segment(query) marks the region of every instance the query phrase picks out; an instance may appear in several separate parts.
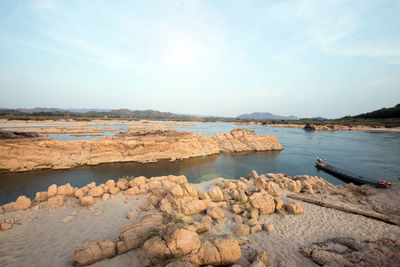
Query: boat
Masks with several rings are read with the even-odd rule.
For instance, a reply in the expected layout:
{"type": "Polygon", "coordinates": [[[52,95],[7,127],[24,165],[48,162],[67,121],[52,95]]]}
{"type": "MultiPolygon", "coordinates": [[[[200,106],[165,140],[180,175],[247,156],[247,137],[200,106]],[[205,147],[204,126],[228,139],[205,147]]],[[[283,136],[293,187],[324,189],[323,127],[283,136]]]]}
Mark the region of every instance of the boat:
{"type": "Polygon", "coordinates": [[[391,183],[390,181],[382,180],[378,180],[378,181],[370,178],[364,177],[336,167],[329,164],[325,161],[325,162],[318,158],[316,162],[316,167],[326,172],[347,182],[351,182],[358,185],[367,184],[380,188],[390,188],[392,184],[391,183]]]}

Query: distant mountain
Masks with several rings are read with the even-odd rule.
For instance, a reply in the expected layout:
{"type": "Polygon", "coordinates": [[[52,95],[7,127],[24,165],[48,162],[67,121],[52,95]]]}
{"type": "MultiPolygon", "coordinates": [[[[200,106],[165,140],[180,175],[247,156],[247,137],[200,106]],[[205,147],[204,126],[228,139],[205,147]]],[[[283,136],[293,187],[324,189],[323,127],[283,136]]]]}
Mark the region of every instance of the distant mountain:
{"type": "Polygon", "coordinates": [[[247,114],[243,114],[238,116],[237,118],[240,119],[262,120],[297,120],[298,118],[294,116],[284,116],[276,115],[271,113],[265,112],[264,113],[258,112],[254,112],[256,113],[247,114]]]}
{"type": "Polygon", "coordinates": [[[400,104],[397,104],[396,106],[389,108],[384,108],[374,111],[367,113],[362,114],[355,116],[351,116],[354,118],[361,118],[374,119],[378,118],[382,119],[395,118],[400,118],[400,104]]]}
{"type": "Polygon", "coordinates": [[[302,121],[324,121],[328,120],[328,119],[321,117],[315,117],[311,118],[300,118],[297,120],[302,121]]]}

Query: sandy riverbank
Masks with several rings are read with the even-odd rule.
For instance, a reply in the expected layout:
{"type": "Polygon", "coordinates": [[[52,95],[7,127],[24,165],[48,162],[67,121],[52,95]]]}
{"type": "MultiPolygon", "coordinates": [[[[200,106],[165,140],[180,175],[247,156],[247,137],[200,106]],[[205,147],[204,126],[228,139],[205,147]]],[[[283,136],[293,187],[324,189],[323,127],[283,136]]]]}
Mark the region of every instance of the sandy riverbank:
{"type": "MultiPolygon", "coordinates": [[[[304,176],[295,177],[293,184],[286,175],[278,174],[257,175],[253,172],[247,179],[242,178],[241,182],[217,179],[196,186],[197,195],[190,187],[185,186],[189,195],[175,198],[180,203],[201,199],[207,205],[206,209],[217,206],[222,208],[224,217],[212,220],[209,230],[199,235],[202,241],[208,240],[213,236],[220,236],[226,234],[237,239],[241,245],[241,256],[237,263],[249,267],[249,253],[254,249],[261,249],[267,252],[272,266],[318,266],[315,262],[299,253],[299,249],[330,238],[341,237],[353,238],[357,240],[375,240],[387,237],[398,242],[400,251],[400,227],[362,216],[317,206],[301,202],[303,214],[295,215],[289,212],[288,203],[293,202],[287,195],[294,194],[326,199],[341,204],[397,218],[400,214],[396,207],[400,197],[400,184],[395,184],[390,190],[381,190],[368,187],[340,186],[333,186],[316,177],[304,176]],[[273,225],[274,232],[259,230],[247,236],[239,236],[232,230],[239,216],[249,225],[252,217],[236,210],[238,203],[248,202],[253,203],[251,198],[266,190],[265,200],[276,198],[282,200],[284,207],[273,206],[273,210],[267,211],[261,207],[255,225],[273,225]],[[237,193],[247,201],[228,199],[237,193]],[[222,199],[218,199],[218,187],[222,189],[223,195],[222,199]],[[240,195],[240,190],[246,186],[245,197],[240,195]],[[379,200],[380,210],[372,200],[379,200]],[[207,198],[202,192],[208,192],[207,198]]],[[[194,213],[182,218],[193,226],[191,220],[201,223],[209,212],[202,209],[189,211],[169,210],[156,199],[164,197],[157,191],[166,189],[176,191],[175,183],[185,185],[186,178],[169,176],[149,179],[145,179],[144,183],[149,188],[140,193],[130,188],[129,183],[119,183],[111,186],[124,188],[113,194],[107,193],[111,198],[106,201],[97,196],[93,205],[83,208],[76,197],[63,196],[63,202],[47,201],[39,202],[39,198],[26,210],[4,212],[0,216],[1,220],[18,219],[11,229],[0,232],[0,266],[69,266],[73,264],[74,250],[85,241],[96,240],[119,241],[119,228],[137,223],[144,215],[156,214],[163,210],[163,214],[194,213]]],[[[137,256],[141,248],[137,248],[112,258],[96,262],[93,266],[144,266],[137,256]]],[[[130,183],[135,189],[142,187],[130,183]]],[[[375,259],[384,263],[385,258],[375,259]]]]}

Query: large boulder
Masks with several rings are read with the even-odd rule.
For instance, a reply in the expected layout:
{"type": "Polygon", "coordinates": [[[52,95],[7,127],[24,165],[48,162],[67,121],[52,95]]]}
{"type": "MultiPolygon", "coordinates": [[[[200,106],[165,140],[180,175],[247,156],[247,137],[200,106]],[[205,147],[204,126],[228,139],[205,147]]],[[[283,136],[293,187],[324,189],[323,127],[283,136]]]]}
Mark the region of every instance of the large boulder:
{"type": "Polygon", "coordinates": [[[219,202],[217,201],[222,201],[224,200],[223,193],[219,187],[217,186],[212,186],[208,192],[208,194],[212,201],[219,202]]]}
{"type": "Polygon", "coordinates": [[[13,205],[13,210],[18,210],[27,209],[31,207],[32,203],[30,199],[25,196],[19,196],[16,201],[13,205]]]}
{"type": "Polygon", "coordinates": [[[219,219],[224,218],[225,215],[223,209],[219,208],[221,207],[213,206],[215,207],[209,207],[207,210],[207,215],[214,219],[219,219]]]}
{"type": "Polygon", "coordinates": [[[198,254],[199,260],[201,265],[212,265],[216,266],[223,265],[228,265],[233,264],[238,261],[241,256],[241,250],[237,240],[230,236],[226,235],[221,235],[223,236],[218,236],[210,240],[204,242],[200,248],[198,254]]]}
{"type": "Polygon", "coordinates": [[[96,240],[94,241],[84,242],[80,247],[75,250],[74,255],[74,261],[82,265],[88,265],[105,258],[113,257],[116,253],[116,248],[115,243],[107,241],[100,241],[96,240]]]}
{"type": "Polygon", "coordinates": [[[255,193],[250,197],[250,201],[254,208],[258,209],[259,210],[259,214],[264,215],[272,213],[275,211],[275,203],[273,198],[265,192],[261,192],[259,193],[255,193]]]}
{"type": "Polygon", "coordinates": [[[101,186],[96,186],[98,187],[95,187],[89,190],[88,195],[89,196],[95,197],[99,197],[102,196],[102,195],[104,192],[103,188],[99,187],[101,186]]]}
{"type": "Polygon", "coordinates": [[[183,212],[185,215],[189,215],[198,214],[206,210],[207,206],[207,201],[196,199],[192,200],[190,200],[184,203],[183,206],[183,212]]]}
{"type": "Polygon", "coordinates": [[[120,229],[120,239],[121,241],[117,243],[117,247],[118,255],[132,249],[134,249],[140,246],[142,241],[147,237],[150,232],[159,226],[163,224],[163,216],[160,214],[153,214],[155,215],[150,215],[142,217],[140,221],[132,225],[126,226],[120,229]]]}
{"type": "Polygon", "coordinates": [[[53,185],[49,186],[47,192],[48,198],[50,198],[54,196],[56,196],[57,192],[57,185],[55,184],[51,184],[53,185]]]}

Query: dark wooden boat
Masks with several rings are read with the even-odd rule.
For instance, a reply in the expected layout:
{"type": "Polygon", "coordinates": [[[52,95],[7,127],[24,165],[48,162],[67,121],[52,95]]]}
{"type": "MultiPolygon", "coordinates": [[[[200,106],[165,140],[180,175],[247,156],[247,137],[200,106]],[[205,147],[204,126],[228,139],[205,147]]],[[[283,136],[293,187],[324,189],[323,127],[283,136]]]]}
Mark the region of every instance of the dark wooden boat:
{"type": "Polygon", "coordinates": [[[373,179],[361,176],[342,169],[336,167],[328,164],[319,159],[317,159],[316,166],[317,168],[322,170],[328,173],[345,181],[346,182],[351,182],[358,185],[367,184],[372,185],[376,187],[383,188],[390,188],[391,186],[391,182],[383,180],[379,180],[377,181],[373,179]]]}

